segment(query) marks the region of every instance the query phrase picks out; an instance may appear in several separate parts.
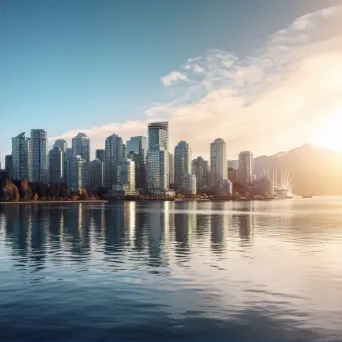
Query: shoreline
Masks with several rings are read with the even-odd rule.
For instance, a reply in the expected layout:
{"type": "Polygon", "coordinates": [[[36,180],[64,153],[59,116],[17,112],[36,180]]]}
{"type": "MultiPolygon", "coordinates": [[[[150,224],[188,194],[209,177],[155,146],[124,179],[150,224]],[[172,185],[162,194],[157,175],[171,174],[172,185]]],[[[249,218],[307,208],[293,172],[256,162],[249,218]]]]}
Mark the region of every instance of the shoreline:
{"type": "Polygon", "coordinates": [[[0,205],[5,204],[70,204],[87,203],[91,204],[96,203],[108,203],[108,201],[106,200],[90,200],[66,201],[65,200],[55,201],[49,200],[51,201],[46,200],[42,201],[36,200],[38,201],[29,200],[31,201],[22,201],[12,202],[0,201],[0,205]]]}

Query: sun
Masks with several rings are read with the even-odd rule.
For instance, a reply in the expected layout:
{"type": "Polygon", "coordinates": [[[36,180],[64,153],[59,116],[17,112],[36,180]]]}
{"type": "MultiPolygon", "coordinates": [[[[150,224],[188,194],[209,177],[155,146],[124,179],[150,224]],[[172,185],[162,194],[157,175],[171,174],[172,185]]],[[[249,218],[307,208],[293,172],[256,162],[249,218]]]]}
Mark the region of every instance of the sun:
{"type": "Polygon", "coordinates": [[[315,145],[323,147],[334,150],[342,150],[342,108],[334,112],[333,114],[329,115],[321,121],[319,125],[318,130],[315,141],[315,145]]]}

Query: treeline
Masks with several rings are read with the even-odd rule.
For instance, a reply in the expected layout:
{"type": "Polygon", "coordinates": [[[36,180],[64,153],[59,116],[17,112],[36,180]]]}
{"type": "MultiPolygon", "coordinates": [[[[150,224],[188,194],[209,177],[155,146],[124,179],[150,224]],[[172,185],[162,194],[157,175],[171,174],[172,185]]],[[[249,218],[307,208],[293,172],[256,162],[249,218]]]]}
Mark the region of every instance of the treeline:
{"type": "Polygon", "coordinates": [[[52,200],[50,201],[59,200],[71,200],[75,201],[80,200],[91,200],[98,199],[101,197],[103,190],[96,191],[88,192],[86,188],[83,188],[80,194],[75,194],[70,192],[66,184],[54,184],[32,183],[25,180],[12,180],[9,178],[3,178],[0,183],[0,199],[7,201],[11,201],[52,200]]]}

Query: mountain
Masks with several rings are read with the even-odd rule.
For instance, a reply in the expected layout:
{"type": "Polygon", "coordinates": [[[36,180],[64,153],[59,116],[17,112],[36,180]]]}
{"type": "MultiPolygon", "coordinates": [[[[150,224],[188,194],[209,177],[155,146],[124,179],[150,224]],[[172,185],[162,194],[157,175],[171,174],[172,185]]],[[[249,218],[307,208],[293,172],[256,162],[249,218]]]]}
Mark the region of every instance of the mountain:
{"type": "Polygon", "coordinates": [[[334,151],[305,144],[305,145],[286,152],[281,152],[271,156],[261,156],[254,159],[254,172],[259,179],[263,169],[268,170],[271,178],[273,171],[278,170],[278,178],[281,170],[289,171],[292,178],[291,184],[293,193],[300,195],[342,195],[342,152],[334,151]]]}

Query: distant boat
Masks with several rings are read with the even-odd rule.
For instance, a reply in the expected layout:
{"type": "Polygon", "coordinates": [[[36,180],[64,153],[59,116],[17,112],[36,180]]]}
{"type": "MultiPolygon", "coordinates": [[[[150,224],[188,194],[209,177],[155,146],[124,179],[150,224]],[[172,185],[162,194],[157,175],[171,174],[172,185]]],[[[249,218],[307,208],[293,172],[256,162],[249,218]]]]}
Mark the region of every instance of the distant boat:
{"type": "Polygon", "coordinates": [[[313,198],[313,196],[311,195],[304,195],[306,196],[302,196],[302,198],[313,198]]]}

